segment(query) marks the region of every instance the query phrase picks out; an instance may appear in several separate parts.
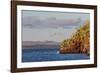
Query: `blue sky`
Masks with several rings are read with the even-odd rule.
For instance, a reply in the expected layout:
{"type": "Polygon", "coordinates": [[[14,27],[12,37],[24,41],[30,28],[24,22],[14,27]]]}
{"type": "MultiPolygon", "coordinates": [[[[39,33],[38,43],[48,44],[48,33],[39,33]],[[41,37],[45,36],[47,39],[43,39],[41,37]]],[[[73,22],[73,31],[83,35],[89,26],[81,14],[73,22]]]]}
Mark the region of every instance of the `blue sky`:
{"type": "Polygon", "coordinates": [[[65,39],[69,38],[72,34],[73,33],[75,33],[76,29],[77,29],[81,26],[83,26],[86,21],[90,19],[90,15],[87,13],[83,13],[67,12],[55,12],[51,11],[53,12],[41,11],[37,11],[29,10],[31,11],[27,10],[23,10],[22,13],[22,36],[23,34],[22,39],[24,41],[53,41],[60,42],[64,40],[65,39]]]}

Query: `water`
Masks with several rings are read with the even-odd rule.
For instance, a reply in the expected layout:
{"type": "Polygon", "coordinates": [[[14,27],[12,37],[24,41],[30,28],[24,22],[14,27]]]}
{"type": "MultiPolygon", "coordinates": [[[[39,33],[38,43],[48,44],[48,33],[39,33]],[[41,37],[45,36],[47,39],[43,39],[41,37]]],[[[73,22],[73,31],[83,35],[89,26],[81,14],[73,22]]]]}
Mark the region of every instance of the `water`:
{"type": "Polygon", "coordinates": [[[47,48],[33,49],[29,48],[31,49],[27,48],[29,49],[23,49],[22,52],[22,62],[35,62],[48,61],[55,61],[68,60],[83,60],[91,58],[87,55],[85,54],[61,54],[59,53],[59,49],[55,48],[51,48],[53,49],[49,48],[50,49],[47,48]]]}

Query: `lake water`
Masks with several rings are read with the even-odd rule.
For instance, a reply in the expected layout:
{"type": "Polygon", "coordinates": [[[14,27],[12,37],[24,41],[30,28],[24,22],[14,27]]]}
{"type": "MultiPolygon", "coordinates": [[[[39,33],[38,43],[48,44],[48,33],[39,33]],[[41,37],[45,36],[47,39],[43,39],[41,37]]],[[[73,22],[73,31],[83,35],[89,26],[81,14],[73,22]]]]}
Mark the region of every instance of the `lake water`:
{"type": "Polygon", "coordinates": [[[27,49],[24,48],[22,51],[22,62],[35,62],[48,61],[55,61],[68,60],[83,60],[90,59],[90,57],[88,55],[84,54],[61,54],[59,53],[59,49],[55,48],[50,49],[52,48],[47,49],[47,48],[33,49],[30,48],[29,50],[29,48],[27,49]]]}

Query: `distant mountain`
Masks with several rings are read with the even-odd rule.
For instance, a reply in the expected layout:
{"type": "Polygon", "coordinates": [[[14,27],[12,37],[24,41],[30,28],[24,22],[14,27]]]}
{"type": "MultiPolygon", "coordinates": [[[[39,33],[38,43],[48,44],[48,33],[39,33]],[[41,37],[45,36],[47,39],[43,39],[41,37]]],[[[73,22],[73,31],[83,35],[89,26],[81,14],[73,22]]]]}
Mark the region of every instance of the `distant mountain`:
{"type": "Polygon", "coordinates": [[[59,42],[51,41],[23,41],[22,44],[23,47],[28,48],[26,47],[35,48],[56,48],[60,47],[60,43],[59,42]]]}
{"type": "Polygon", "coordinates": [[[59,45],[60,43],[59,42],[51,41],[23,41],[22,44],[23,46],[27,45],[25,46],[36,45],[59,45]]]}

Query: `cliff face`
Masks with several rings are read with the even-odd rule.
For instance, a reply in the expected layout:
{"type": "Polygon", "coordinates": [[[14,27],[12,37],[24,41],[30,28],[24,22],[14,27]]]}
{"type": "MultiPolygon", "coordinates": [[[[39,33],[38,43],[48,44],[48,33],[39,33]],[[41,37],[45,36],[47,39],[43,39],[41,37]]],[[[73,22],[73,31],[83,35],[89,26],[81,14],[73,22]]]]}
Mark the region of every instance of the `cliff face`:
{"type": "Polygon", "coordinates": [[[89,28],[90,23],[88,22],[86,22],[84,26],[79,28],[76,32],[77,33],[72,34],[74,35],[70,37],[72,38],[66,39],[60,44],[60,53],[84,53],[89,54],[90,50],[89,51],[90,47],[90,26],[89,28]]]}

